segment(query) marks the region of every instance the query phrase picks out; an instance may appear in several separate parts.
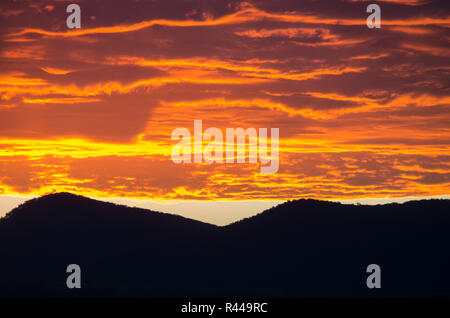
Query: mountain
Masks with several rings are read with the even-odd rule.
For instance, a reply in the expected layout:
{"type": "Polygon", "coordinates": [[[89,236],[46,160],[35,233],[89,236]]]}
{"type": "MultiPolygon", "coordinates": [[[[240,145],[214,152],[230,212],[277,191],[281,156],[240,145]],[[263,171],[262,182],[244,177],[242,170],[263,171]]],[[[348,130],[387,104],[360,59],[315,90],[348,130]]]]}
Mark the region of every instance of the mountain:
{"type": "Polygon", "coordinates": [[[0,220],[0,297],[194,297],[198,296],[261,297],[450,297],[450,258],[449,254],[450,232],[450,200],[425,200],[375,206],[351,205],[313,200],[300,200],[290,201],[251,217],[223,227],[208,224],[174,215],[117,205],[66,193],[58,193],[27,201],[0,220]],[[66,285],[66,267],[70,264],[77,264],[81,267],[82,289],[68,289],[66,285]],[[368,264],[378,264],[381,268],[381,289],[368,289],[366,284],[368,264]]]}

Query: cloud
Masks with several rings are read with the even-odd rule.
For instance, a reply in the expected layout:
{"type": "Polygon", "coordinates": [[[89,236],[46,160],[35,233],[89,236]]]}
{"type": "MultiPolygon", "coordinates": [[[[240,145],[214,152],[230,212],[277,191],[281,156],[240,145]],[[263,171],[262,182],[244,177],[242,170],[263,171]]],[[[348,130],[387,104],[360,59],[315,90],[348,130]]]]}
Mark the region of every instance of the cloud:
{"type": "MultiPolygon", "coordinates": [[[[60,32],[56,31],[51,31],[35,28],[26,28],[16,33],[11,34],[11,36],[20,36],[31,33],[55,37],[70,37],[94,34],[113,34],[131,32],[137,31],[154,26],[181,27],[204,27],[240,24],[262,20],[266,19],[270,21],[274,21],[290,23],[315,24],[340,25],[359,25],[364,24],[364,19],[328,18],[322,17],[318,15],[308,15],[285,13],[272,13],[261,10],[251,5],[249,5],[235,12],[216,18],[206,15],[206,19],[202,20],[177,20],[159,19],[144,21],[136,23],[73,30],[60,32]]],[[[449,24],[448,16],[444,18],[424,17],[415,17],[403,20],[395,19],[383,19],[383,25],[398,25],[402,26],[421,25],[436,25],[449,24]]]]}
{"type": "Polygon", "coordinates": [[[72,72],[72,70],[59,69],[50,67],[41,67],[42,70],[50,74],[59,75],[64,75],[72,72]]]}
{"type": "Polygon", "coordinates": [[[448,47],[449,12],[437,2],[411,1],[383,1],[382,29],[368,29],[365,24],[365,1],[258,1],[250,2],[158,1],[130,2],[125,8],[122,1],[86,1],[81,4],[85,17],[80,30],[67,30],[65,26],[64,3],[59,1],[15,2],[15,7],[5,2],[0,5],[0,14],[7,22],[1,30],[0,113],[0,193],[37,195],[52,191],[71,191],[99,197],[129,197],[192,200],[281,200],[304,197],[339,199],[444,195],[449,193],[450,154],[448,145],[450,112],[448,47]],[[228,165],[210,164],[175,165],[171,160],[171,131],[178,127],[193,128],[194,119],[203,119],[204,127],[231,128],[280,128],[280,171],[275,175],[261,176],[259,165],[245,164],[228,165]],[[102,14],[103,4],[111,7],[107,14],[102,14]]]}

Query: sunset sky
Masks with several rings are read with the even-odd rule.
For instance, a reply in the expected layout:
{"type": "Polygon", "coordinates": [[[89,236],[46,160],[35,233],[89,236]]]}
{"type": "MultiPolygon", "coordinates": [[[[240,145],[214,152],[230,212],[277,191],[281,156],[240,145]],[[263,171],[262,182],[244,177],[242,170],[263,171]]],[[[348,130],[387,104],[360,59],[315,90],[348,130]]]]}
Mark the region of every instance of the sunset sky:
{"type": "Polygon", "coordinates": [[[288,199],[309,198],[333,200],[390,200],[415,197],[440,197],[450,194],[450,10],[448,1],[406,0],[374,1],[353,0],[307,1],[260,0],[254,1],[2,1],[0,5],[0,210],[1,214],[22,199],[54,192],[67,191],[91,197],[118,200],[130,199],[147,204],[175,204],[179,210],[194,211],[191,205],[207,201],[204,209],[211,211],[208,220],[220,219],[218,212],[228,210],[245,215],[288,199]],[[259,164],[174,164],[171,159],[171,132],[179,126],[193,130],[194,119],[203,119],[203,128],[280,128],[280,166],[277,174],[261,175],[259,164]],[[75,2],[81,6],[81,29],[68,30],[66,6],[75,2]],[[381,28],[368,29],[366,8],[372,2],[381,6],[381,28]],[[231,208],[227,201],[243,201],[241,207],[231,208]]]}

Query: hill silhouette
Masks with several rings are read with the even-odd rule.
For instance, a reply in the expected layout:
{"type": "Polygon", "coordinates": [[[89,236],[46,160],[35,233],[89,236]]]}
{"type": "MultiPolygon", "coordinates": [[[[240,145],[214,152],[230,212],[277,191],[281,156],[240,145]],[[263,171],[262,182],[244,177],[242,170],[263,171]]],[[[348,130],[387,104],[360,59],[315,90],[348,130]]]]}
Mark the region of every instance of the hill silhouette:
{"type": "Polygon", "coordinates": [[[290,201],[246,219],[221,227],[169,214],[117,205],[66,193],[58,193],[27,201],[0,219],[0,297],[225,297],[450,297],[450,258],[449,254],[450,232],[450,200],[425,200],[373,206],[351,205],[313,200],[290,201]],[[71,290],[66,287],[66,267],[70,264],[79,264],[82,270],[82,289],[71,290]],[[381,289],[367,289],[366,284],[366,266],[373,263],[381,265],[381,289]]]}

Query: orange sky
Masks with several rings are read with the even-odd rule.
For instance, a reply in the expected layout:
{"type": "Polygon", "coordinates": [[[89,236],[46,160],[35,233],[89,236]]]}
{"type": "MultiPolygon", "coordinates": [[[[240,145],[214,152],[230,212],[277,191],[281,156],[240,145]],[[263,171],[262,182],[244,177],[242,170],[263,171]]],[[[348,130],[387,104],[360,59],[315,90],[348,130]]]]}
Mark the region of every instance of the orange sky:
{"type": "Polygon", "coordinates": [[[0,62],[0,195],[39,195],[56,191],[68,191],[89,196],[165,200],[259,200],[278,201],[300,198],[335,199],[426,197],[450,194],[450,100],[449,87],[450,53],[449,38],[450,12],[442,1],[395,0],[382,2],[382,29],[368,29],[365,23],[367,1],[266,1],[253,1],[121,1],[78,1],[82,14],[82,29],[67,30],[65,7],[73,1],[2,1],[0,8],[1,33],[0,62]],[[275,175],[261,175],[259,164],[173,164],[170,155],[172,146],[171,131],[183,126],[192,131],[194,119],[202,119],[204,128],[275,127],[280,128],[280,169],[275,175]]]}

